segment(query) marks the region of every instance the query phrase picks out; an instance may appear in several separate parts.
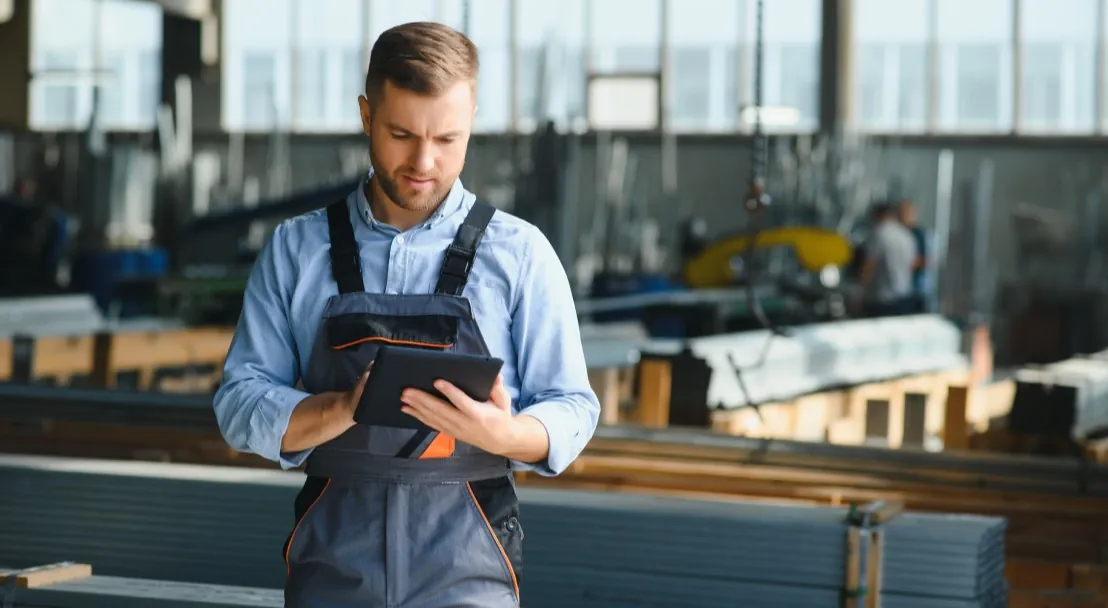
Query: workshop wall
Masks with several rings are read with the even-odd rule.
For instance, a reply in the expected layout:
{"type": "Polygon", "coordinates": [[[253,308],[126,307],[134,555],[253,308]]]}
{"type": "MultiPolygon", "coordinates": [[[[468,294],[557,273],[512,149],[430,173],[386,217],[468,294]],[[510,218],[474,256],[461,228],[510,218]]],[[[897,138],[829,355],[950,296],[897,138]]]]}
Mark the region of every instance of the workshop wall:
{"type": "MultiPolygon", "coordinates": [[[[997,263],[998,279],[1011,278],[1018,272],[1016,243],[1012,235],[1011,211],[1016,203],[1025,203],[1053,209],[1069,215],[1079,227],[1082,223],[1086,198],[1100,181],[1101,168],[1108,159],[1108,153],[1084,144],[1029,143],[1017,147],[986,143],[918,140],[888,146],[882,162],[902,180],[904,191],[918,203],[923,223],[934,223],[939,153],[945,148],[954,151],[954,201],[952,211],[955,227],[967,201],[966,185],[977,178],[982,163],[991,159],[995,176],[990,231],[990,257],[997,263]]],[[[691,214],[705,218],[714,231],[724,232],[741,227],[745,215],[739,206],[746,187],[750,155],[747,142],[738,138],[693,136],[679,139],[677,168],[681,208],[661,203],[661,145],[645,137],[632,138],[632,151],[638,155],[637,190],[647,196],[651,214],[663,226],[675,226],[674,222],[691,214]]],[[[350,177],[349,167],[365,167],[365,139],[361,137],[294,136],[290,148],[291,186],[295,189],[310,188],[328,180],[350,177]],[[348,170],[342,170],[345,156],[348,170]]],[[[503,166],[515,162],[514,145],[508,137],[474,136],[463,177],[468,187],[483,196],[494,196],[494,190],[505,185],[503,166]]],[[[597,203],[596,140],[584,140],[578,188],[578,223],[583,230],[593,221],[590,212],[597,203]]],[[[270,158],[269,145],[264,137],[247,139],[244,149],[244,174],[264,180],[270,158]]],[[[224,138],[205,137],[196,148],[223,154],[228,149],[224,138]]]]}
{"type": "MultiPolygon", "coordinates": [[[[904,191],[918,203],[923,223],[933,225],[939,153],[945,148],[954,151],[954,199],[952,214],[955,227],[967,204],[966,185],[977,177],[982,163],[990,159],[995,171],[989,253],[1001,283],[1025,273],[1012,232],[1011,211],[1018,202],[1053,209],[1069,216],[1079,237],[1086,226],[1084,210],[1089,193],[1097,188],[1108,153],[1088,143],[1026,140],[1018,144],[920,138],[885,144],[881,163],[901,180],[904,191]]],[[[678,138],[677,169],[680,205],[662,201],[662,148],[656,137],[631,136],[631,149],[638,157],[636,199],[646,198],[650,213],[664,230],[675,229],[679,220],[692,215],[703,217],[714,232],[723,233],[741,228],[744,216],[740,206],[749,173],[750,146],[744,138],[691,136],[678,138]]],[[[289,141],[287,174],[278,181],[292,190],[308,190],[332,180],[348,179],[368,166],[367,143],[363,136],[293,135],[289,141]]],[[[472,141],[463,178],[468,188],[490,199],[510,188],[508,168],[518,161],[517,147],[526,145],[506,136],[476,135],[472,141]]],[[[595,138],[583,139],[580,169],[576,176],[577,223],[583,232],[591,226],[599,192],[595,138]]],[[[274,147],[268,135],[246,136],[243,146],[243,177],[256,179],[261,200],[270,198],[269,170],[274,162],[274,147]]],[[[17,137],[15,165],[19,174],[29,174],[42,165],[42,143],[55,136],[25,133],[17,137]]],[[[194,151],[218,156],[221,170],[228,168],[228,136],[205,133],[196,135],[194,151]]],[[[1073,259],[1052,264],[1054,279],[1083,275],[1088,252],[1075,250],[1073,259]]],[[[80,214],[83,197],[70,186],[63,195],[65,207],[80,214]]],[[[71,167],[53,173],[58,176],[69,174],[71,167]]]]}

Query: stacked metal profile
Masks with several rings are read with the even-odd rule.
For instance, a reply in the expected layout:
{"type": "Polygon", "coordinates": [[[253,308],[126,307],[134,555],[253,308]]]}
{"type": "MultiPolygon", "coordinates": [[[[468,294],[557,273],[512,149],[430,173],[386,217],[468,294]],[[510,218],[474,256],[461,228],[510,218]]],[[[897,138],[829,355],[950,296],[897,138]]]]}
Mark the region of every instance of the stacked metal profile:
{"type": "MultiPolygon", "coordinates": [[[[633,606],[701,606],[746,605],[763,607],[834,606],[841,600],[846,564],[846,509],[770,503],[692,501],[644,496],[543,490],[529,492],[524,512],[527,540],[524,591],[530,608],[633,606]]],[[[994,518],[904,513],[884,527],[882,606],[897,608],[964,606],[1007,607],[1004,567],[1004,520],[994,518]]]]}
{"type": "Polygon", "coordinates": [[[104,331],[117,332],[142,331],[155,331],[182,327],[182,323],[173,319],[150,318],[140,318],[118,321],[105,318],[92,296],[85,294],[58,295],[0,299],[0,340],[16,335],[27,335],[35,337],[58,336],[82,336],[104,331]]]}
{"type": "Polygon", "coordinates": [[[687,345],[693,354],[707,361],[713,371],[709,387],[708,406],[728,408],[789,399],[828,388],[880,381],[904,376],[965,368],[969,364],[962,352],[962,335],[955,325],[938,315],[918,315],[818,324],[789,328],[787,336],[774,336],[767,330],[713,336],[683,341],[655,340],[643,350],[660,354],[675,354],[687,345]],[[734,370],[735,364],[741,368],[745,394],[734,370]]]}
{"type": "Polygon", "coordinates": [[[1019,432],[1068,436],[1078,440],[1103,436],[1108,430],[1108,350],[1081,356],[1046,365],[1024,367],[1015,374],[1016,391],[1009,419],[1009,429],[1019,432]]]}
{"type": "Polygon", "coordinates": [[[645,327],[641,323],[633,322],[622,323],[582,324],[580,330],[583,349],[589,368],[623,368],[632,366],[638,363],[641,349],[649,343],[650,339],[645,327]]]}
{"type": "MultiPolygon", "coordinates": [[[[527,608],[576,606],[673,605],[689,608],[726,605],[745,599],[744,606],[837,606],[845,575],[845,509],[734,501],[692,501],[632,495],[525,489],[520,493],[526,538],[526,561],[521,578],[527,608]]],[[[300,474],[234,468],[35,457],[0,457],[0,563],[17,567],[66,560],[89,562],[101,574],[149,579],[279,588],[286,576],[280,550],[292,523],[291,507],[302,478],[300,474]]],[[[885,526],[883,605],[893,608],[1000,607],[1005,605],[1003,519],[905,513],[885,526]]]]}

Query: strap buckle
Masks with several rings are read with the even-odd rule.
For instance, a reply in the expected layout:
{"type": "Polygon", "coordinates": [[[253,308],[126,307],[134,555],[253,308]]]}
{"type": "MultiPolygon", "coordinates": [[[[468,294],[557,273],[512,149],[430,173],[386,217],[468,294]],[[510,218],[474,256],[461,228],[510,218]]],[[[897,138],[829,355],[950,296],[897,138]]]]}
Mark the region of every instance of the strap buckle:
{"type": "Polygon", "coordinates": [[[466,278],[472,266],[472,256],[467,252],[453,245],[448,247],[442,266],[441,272],[456,278],[466,278]]]}

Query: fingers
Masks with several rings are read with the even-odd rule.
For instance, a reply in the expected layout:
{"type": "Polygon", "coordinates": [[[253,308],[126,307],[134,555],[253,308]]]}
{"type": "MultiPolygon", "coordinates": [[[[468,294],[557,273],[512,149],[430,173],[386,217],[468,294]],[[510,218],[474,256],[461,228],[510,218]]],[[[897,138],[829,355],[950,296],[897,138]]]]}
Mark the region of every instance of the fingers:
{"type": "Polygon", "coordinates": [[[469,413],[476,404],[476,402],[461,390],[447,380],[437,380],[434,387],[441,392],[454,406],[468,413],[469,413]]]}
{"type": "Polygon", "coordinates": [[[405,404],[402,411],[415,417],[427,425],[440,431],[451,433],[451,429],[456,428],[468,418],[468,412],[425,392],[413,389],[404,391],[401,401],[405,404]]]}

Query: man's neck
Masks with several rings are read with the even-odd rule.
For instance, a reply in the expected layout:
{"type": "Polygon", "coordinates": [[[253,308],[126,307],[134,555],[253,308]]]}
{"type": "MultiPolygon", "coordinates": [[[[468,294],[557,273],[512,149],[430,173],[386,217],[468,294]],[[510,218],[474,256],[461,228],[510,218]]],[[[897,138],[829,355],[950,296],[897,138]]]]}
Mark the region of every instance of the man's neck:
{"type": "Polygon", "coordinates": [[[410,210],[402,208],[394,202],[385,194],[376,178],[372,178],[363,186],[366,199],[374,218],[378,221],[393,227],[400,231],[405,232],[429,219],[442,203],[424,211],[410,210]]]}

